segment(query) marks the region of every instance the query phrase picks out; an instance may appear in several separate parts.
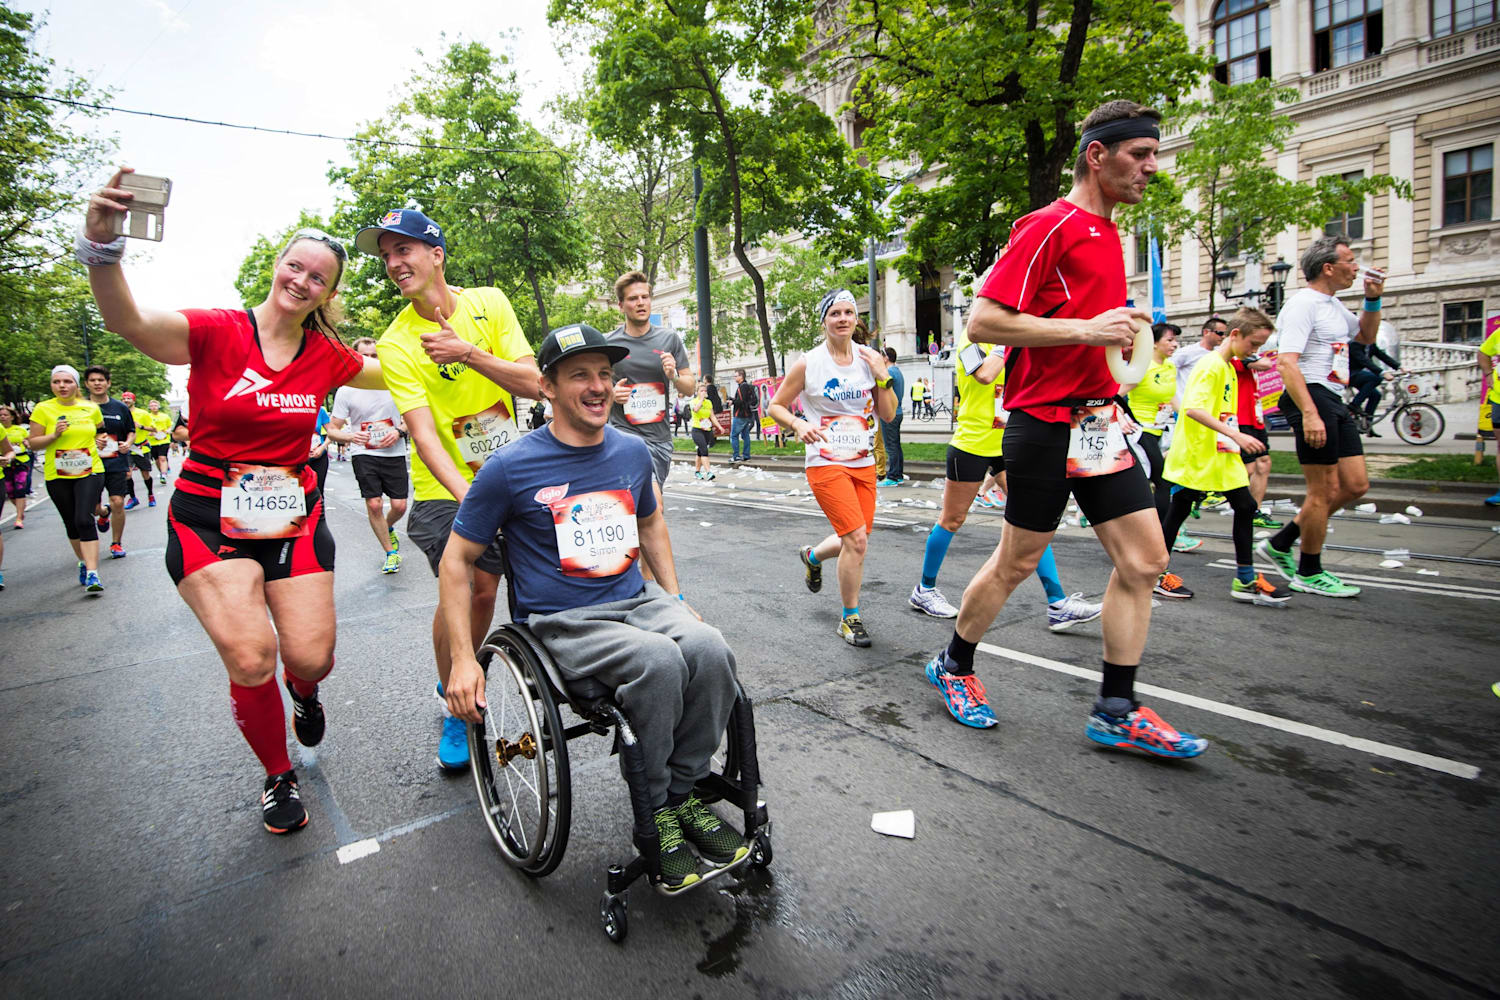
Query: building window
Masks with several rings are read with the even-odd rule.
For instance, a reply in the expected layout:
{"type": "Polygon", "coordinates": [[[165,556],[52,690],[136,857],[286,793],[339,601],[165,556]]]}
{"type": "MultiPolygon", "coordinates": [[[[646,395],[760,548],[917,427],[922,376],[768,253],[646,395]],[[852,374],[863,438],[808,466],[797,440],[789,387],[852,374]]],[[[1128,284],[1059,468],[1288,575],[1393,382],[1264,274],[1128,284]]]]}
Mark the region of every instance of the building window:
{"type": "MultiPolygon", "coordinates": [[[[1358,241],[1364,239],[1364,205],[1362,199],[1357,210],[1336,216],[1324,226],[1325,235],[1342,235],[1351,240],[1358,241]]],[[[1365,174],[1362,170],[1344,172],[1341,176],[1343,180],[1353,182],[1362,180],[1365,174]]]]}
{"type": "Polygon", "coordinates": [[[1146,229],[1143,227],[1135,231],[1135,274],[1142,274],[1150,273],[1149,235],[1146,229]]]}
{"type": "Polygon", "coordinates": [[[1443,206],[1443,226],[1490,220],[1493,164],[1493,144],[1444,153],[1443,206]]]}
{"type": "Polygon", "coordinates": [[[1442,340],[1446,343],[1480,343],[1484,340],[1483,327],[1483,300],[1445,303],[1443,307],[1443,317],[1442,340]]]}
{"type": "Polygon", "coordinates": [[[1497,21],[1497,0],[1432,0],[1432,34],[1437,37],[1464,32],[1479,26],[1497,21]]]}
{"type": "Polygon", "coordinates": [[[1314,0],[1314,72],[1321,72],[1364,60],[1381,52],[1383,47],[1382,0],[1314,0]]]}
{"type": "Polygon", "coordinates": [[[1233,85],[1271,76],[1271,24],[1269,4],[1263,0],[1218,0],[1213,9],[1214,52],[1217,63],[1215,75],[1219,82],[1233,85]]]}

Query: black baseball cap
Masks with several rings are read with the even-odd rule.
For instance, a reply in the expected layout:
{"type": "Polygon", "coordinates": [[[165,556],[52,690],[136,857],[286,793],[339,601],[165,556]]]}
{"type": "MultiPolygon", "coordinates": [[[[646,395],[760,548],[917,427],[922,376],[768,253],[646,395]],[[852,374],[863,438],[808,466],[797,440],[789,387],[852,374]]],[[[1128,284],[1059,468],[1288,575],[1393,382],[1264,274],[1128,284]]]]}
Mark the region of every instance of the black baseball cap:
{"type": "Polygon", "coordinates": [[[397,233],[443,249],[446,253],[446,244],[442,229],[422,212],[410,208],[388,211],[374,226],[362,228],[356,235],[355,245],[358,250],[373,256],[380,256],[379,239],[383,233],[397,233]]]}
{"type": "Polygon", "coordinates": [[[605,355],[612,364],[617,363],[629,355],[629,349],[622,345],[611,345],[600,331],[588,324],[575,324],[550,331],[542,344],[538,354],[539,367],[544,372],[549,370],[565,357],[583,353],[600,353],[605,355]]]}

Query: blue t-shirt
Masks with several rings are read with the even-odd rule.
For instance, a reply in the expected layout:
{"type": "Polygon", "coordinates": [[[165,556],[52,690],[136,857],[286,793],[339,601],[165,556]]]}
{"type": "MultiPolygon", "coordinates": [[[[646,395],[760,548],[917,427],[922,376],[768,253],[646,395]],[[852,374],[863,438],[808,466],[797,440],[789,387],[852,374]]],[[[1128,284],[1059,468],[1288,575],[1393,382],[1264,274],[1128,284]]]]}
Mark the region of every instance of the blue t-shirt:
{"type": "Polygon", "coordinates": [[[891,388],[895,395],[897,405],[895,416],[902,416],[902,403],[905,393],[905,382],[904,375],[896,364],[892,363],[888,365],[888,373],[892,380],[891,388]]]}
{"type": "Polygon", "coordinates": [[[496,451],[478,471],[452,524],[455,534],[486,546],[501,532],[507,545],[517,620],[524,621],[531,615],[593,606],[636,596],[645,587],[638,563],[637,519],[650,516],[658,509],[652,485],[653,467],[647,446],[641,438],[606,426],[602,444],[578,448],[557,441],[549,424],[496,451]]]}

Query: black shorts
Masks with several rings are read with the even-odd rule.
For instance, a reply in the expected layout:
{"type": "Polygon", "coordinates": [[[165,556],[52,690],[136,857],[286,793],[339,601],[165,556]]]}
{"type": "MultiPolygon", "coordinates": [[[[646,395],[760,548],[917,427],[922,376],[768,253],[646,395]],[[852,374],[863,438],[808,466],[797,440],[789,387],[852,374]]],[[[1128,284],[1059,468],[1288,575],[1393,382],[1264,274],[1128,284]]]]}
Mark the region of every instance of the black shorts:
{"type": "Polygon", "coordinates": [[[713,441],[713,435],[711,431],[698,428],[692,428],[692,438],[696,447],[696,454],[701,457],[708,457],[713,441]]]}
{"type": "Polygon", "coordinates": [[[170,442],[167,443],[150,445],[150,456],[152,459],[168,457],[170,448],[170,442]]]}
{"type": "MultiPolygon", "coordinates": [[[[407,523],[407,537],[417,545],[427,557],[434,576],[438,575],[440,562],[452,530],[452,525],[460,505],[457,501],[446,499],[416,500],[411,506],[407,523]]],[[[497,576],[503,575],[504,563],[498,536],[476,560],[476,568],[497,576]]]]}
{"type": "Polygon", "coordinates": [[[1012,412],[1004,433],[1003,444],[1008,489],[1005,521],[1023,529],[1045,533],[1054,532],[1061,522],[1070,493],[1087,519],[1095,525],[1141,510],[1155,510],[1153,493],[1138,460],[1129,468],[1103,476],[1068,478],[1066,472],[1070,432],[1069,424],[1043,421],[1019,410],[1012,412]]]}
{"type": "Polygon", "coordinates": [[[946,480],[962,483],[982,483],[988,474],[997,474],[1005,470],[1005,461],[1002,455],[990,457],[973,454],[950,445],[946,454],[946,480]]]}
{"type": "Polygon", "coordinates": [[[1278,404],[1294,433],[1298,462],[1303,465],[1336,465],[1341,459],[1363,455],[1362,437],[1359,427],[1343,400],[1332,391],[1320,385],[1308,386],[1313,403],[1327,431],[1324,446],[1317,448],[1310,447],[1304,439],[1302,415],[1290,393],[1284,391],[1278,404]]]}
{"type": "Polygon", "coordinates": [[[1257,440],[1266,446],[1267,450],[1255,455],[1251,455],[1241,450],[1242,463],[1249,465],[1264,457],[1269,458],[1269,439],[1267,431],[1263,428],[1243,426],[1239,430],[1244,434],[1257,440]]]}
{"type": "Polygon", "coordinates": [[[402,456],[381,456],[357,454],[352,457],[353,471],[358,484],[361,497],[368,500],[383,497],[395,499],[406,499],[409,494],[409,481],[406,458],[402,456]]]}
{"type": "Polygon", "coordinates": [[[131,466],[140,471],[148,478],[154,469],[150,455],[136,453],[132,453],[130,457],[131,466]]]}
{"type": "Polygon", "coordinates": [[[187,492],[179,488],[172,496],[168,509],[166,565],[175,586],[179,585],[185,577],[207,565],[232,559],[253,559],[261,565],[266,583],[312,573],[334,571],[335,543],[324,517],[321,495],[314,489],[305,496],[309,507],[306,535],[281,539],[243,539],[226,536],[220,532],[220,507],[218,499],[187,492]]]}
{"type": "Polygon", "coordinates": [[[122,459],[113,465],[110,461],[104,461],[103,487],[106,494],[111,497],[120,497],[127,496],[130,492],[130,466],[127,460],[122,459]]]}

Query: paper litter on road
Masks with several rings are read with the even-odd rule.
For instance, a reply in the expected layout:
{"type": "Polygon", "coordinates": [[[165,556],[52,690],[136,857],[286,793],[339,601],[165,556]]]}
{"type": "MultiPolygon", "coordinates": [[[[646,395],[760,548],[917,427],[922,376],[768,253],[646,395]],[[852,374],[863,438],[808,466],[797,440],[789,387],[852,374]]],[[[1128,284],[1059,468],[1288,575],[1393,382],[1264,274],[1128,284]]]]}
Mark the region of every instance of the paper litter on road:
{"type": "Polygon", "coordinates": [[[1410,518],[1404,514],[1398,513],[1393,513],[1380,516],[1379,522],[1382,524],[1411,524],[1410,518]]]}
{"type": "Polygon", "coordinates": [[[703,527],[708,528],[713,526],[713,522],[701,521],[698,523],[703,527]]]}
{"type": "Polygon", "coordinates": [[[1413,517],[1423,517],[1423,511],[1418,507],[1414,505],[1410,505],[1405,508],[1405,513],[1413,517]]]}
{"type": "Polygon", "coordinates": [[[1388,558],[1379,563],[1379,567],[1389,569],[1400,568],[1404,566],[1404,563],[1393,558],[1388,558]]]}
{"type": "Polygon", "coordinates": [[[1372,503],[1364,503],[1357,505],[1356,510],[1363,513],[1374,513],[1378,510],[1376,504],[1372,503]]]}
{"type": "Polygon", "coordinates": [[[915,839],[914,814],[913,810],[899,810],[888,812],[873,813],[871,824],[872,829],[876,832],[889,836],[915,839]]]}
{"type": "Polygon", "coordinates": [[[1419,575],[1436,576],[1440,575],[1440,572],[1436,570],[1424,569],[1418,569],[1417,572],[1419,575]]]}

